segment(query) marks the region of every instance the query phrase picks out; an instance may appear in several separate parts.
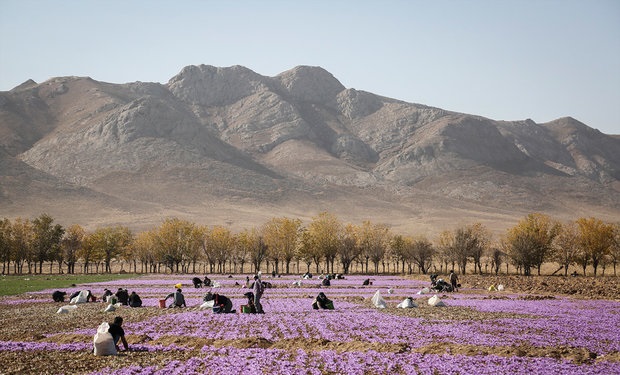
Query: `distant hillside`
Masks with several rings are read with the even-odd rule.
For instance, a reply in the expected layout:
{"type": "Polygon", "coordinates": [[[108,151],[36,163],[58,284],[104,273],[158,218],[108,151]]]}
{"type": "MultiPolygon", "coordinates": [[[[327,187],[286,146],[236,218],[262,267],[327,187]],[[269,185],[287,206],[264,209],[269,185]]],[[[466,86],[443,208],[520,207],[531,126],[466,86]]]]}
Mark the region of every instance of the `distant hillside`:
{"type": "Polygon", "coordinates": [[[620,137],[604,134],[568,117],[539,125],[531,120],[505,122],[396,100],[345,87],[330,73],[319,67],[300,66],[270,78],[240,66],[222,68],[204,65],[185,67],[166,84],[148,83],[109,84],[82,77],[58,77],[39,84],[30,80],[8,92],[0,92],[0,208],[4,216],[34,216],[47,211],[65,226],[77,222],[90,227],[120,223],[139,230],[157,225],[166,217],[174,216],[209,225],[227,224],[236,229],[259,225],[276,216],[298,217],[307,220],[325,209],[352,223],[367,220],[391,224],[397,232],[429,234],[479,220],[496,232],[512,225],[524,215],[537,210],[565,220],[589,215],[612,221],[620,217],[620,137]]]}

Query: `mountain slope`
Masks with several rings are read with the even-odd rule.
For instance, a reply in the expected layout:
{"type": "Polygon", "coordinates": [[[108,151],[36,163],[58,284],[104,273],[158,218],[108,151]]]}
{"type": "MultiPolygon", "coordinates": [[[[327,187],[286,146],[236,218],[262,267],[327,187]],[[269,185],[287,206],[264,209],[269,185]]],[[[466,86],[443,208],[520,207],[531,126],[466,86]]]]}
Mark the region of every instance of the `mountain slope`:
{"type": "MultiPolygon", "coordinates": [[[[0,95],[0,129],[3,164],[1,189],[10,200],[2,200],[2,209],[22,215],[37,215],[40,208],[15,192],[18,188],[11,176],[28,175],[29,186],[41,182],[39,190],[31,190],[29,198],[62,196],[61,203],[74,197],[86,206],[92,201],[92,218],[88,223],[127,223],[140,228],[156,225],[164,216],[181,216],[201,223],[228,224],[238,228],[261,224],[271,216],[292,215],[308,220],[322,210],[332,211],[348,221],[368,220],[385,222],[399,229],[433,233],[462,222],[481,221],[498,231],[531,211],[542,211],[565,219],[589,215],[616,219],[620,211],[620,138],[601,133],[573,119],[564,118],[540,125],[530,120],[506,122],[401,101],[346,87],[321,67],[300,66],[270,78],[240,66],[224,68],[203,65],[185,67],[166,84],[136,82],[116,85],[81,77],[57,77],[40,84],[30,81],[0,95]],[[69,186],[61,194],[54,186],[69,186]]],[[[61,220],[73,220],[66,210],[56,209],[61,220]]]]}

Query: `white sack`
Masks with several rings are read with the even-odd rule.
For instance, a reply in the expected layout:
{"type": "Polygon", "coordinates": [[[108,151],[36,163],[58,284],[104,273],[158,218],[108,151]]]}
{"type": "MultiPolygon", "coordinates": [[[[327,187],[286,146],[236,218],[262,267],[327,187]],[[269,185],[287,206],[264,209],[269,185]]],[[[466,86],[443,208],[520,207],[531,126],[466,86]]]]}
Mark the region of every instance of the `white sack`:
{"type": "Polygon", "coordinates": [[[111,304],[110,304],[105,308],[104,312],[114,312],[116,309],[115,305],[111,304]]]}
{"type": "Polygon", "coordinates": [[[428,300],[428,304],[435,307],[442,307],[446,306],[444,302],[439,299],[440,298],[436,296],[438,295],[435,295],[428,300]]]}
{"type": "Polygon", "coordinates": [[[390,288],[387,290],[388,294],[392,294],[394,290],[392,289],[394,288],[390,288]]]}
{"type": "Polygon", "coordinates": [[[504,290],[504,286],[503,284],[499,284],[497,287],[498,292],[499,291],[503,291],[504,290]]]}
{"type": "Polygon", "coordinates": [[[411,308],[418,307],[412,299],[408,298],[407,298],[397,305],[397,308],[411,308]]]}
{"type": "Polygon", "coordinates": [[[81,291],[80,292],[80,293],[70,301],[71,304],[75,304],[84,303],[88,302],[88,296],[89,292],[85,290],[81,291]]]}
{"type": "Polygon", "coordinates": [[[200,310],[207,309],[212,309],[214,305],[215,301],[213,300],[212,300],[204,302],[202,305],[201,304],[199,308],[200,310]]]}
{"type": "Polygon", "coordinates": [[[97,356],[116,355],[117,353],[114,343],[112,335],[108,332],[109,328],[109,323],[105,322],[98,327],[97,332],[94,336],[94,355],[97,356]]]}
{"type": "Polygon", "coordinates": [[[430,289],[426,287],[423,288],[423,289],[417,292],[417,294],[421,295],[422,294],[428,294],[430,291],[430,289]]]}
{"type": "Polygon", "coordinates": [[[77,309],[77,306],[73,305],[65,305],[58,309],[57,314],[64,314],[74,310],[77,309]]]}
{"type": "Polygon", "coordinates": [[[386,302],[384,298],[382,296],[379,290],[378,290],[372,298],[371,300],[374,306],[378,308],[386,308],[386,302]]]}

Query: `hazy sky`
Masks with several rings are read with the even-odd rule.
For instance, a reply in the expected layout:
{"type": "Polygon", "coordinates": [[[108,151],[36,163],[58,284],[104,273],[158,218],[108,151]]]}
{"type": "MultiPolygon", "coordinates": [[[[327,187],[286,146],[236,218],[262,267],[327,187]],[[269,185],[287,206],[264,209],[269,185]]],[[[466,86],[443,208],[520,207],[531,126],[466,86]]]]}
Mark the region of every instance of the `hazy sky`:
{"type": "Polygon", "coordinates": [[[335,76],[344,86],[410,102],[502,120],[519,120],[530,118],[540,123],[566,116],[571,116],[607,134],[620,134],[620,0],[526,0],[398,1],[328,0],[180,1],[100,0],[58,1],[0,0],[0,91],[9,90],[30,78],[40,83],[57,76],[88,76],[96,80],[115,83],[139,81],[166,82],[187,65],[207,64],[221,67],[242,65],[262,75],[273,76],[299,65],[321,66],[335,76]]]}

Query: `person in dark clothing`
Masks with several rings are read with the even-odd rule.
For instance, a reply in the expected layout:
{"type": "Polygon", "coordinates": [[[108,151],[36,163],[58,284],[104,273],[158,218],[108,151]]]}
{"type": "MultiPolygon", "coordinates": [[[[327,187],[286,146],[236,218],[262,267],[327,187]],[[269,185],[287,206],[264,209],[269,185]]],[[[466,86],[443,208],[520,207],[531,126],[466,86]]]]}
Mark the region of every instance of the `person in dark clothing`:
{"type": "Polygon", "coordinates": [[[256,309],[257,313],[262,314],[264,313],[260,300],[263,294],[264,290],[264,286],[260,279],[258,275],[254,275],[254,283],[252,287],[254,296],[254,305],[256,309]]]}
{"type": "Polygon", "coordinates": [[[247,304],[250,309],[250,313],[256,313],[256,307],[254,304],[254,293],[252,292],[247,292],[243,295],[248,299],[248,303],[247,304]]]}
{"type": "Polygon", "coordinates": [[[334,309],[333,302],[334,301],[329,300],[323,292],[320,292],[316,298],[312,305],[313,309],[327,309],[332,310],[334,309]]]}
{"type": "Polygon", "coordinates": [[[185,301],[184,296],[182,293],[182,288],[181,290],[180,288],[176,290],[176,292],[169,294],[166,298],[166,300],[173,297],[173,301],[171,305],[169,305],[170,308],[175,307],[187,307],[185,301]]]}
{"type": "Polygon", "coordinates": [[[116,291],[116,296],[118,300],[118,302],[122,304],[123,305],[127,306],[128,304],[129,295],[127,290],[125,289],[119,288],[117,292],[116,291]]]}
{"type": "Polygon", "coordinates": [[[110,325],[108,332],[112,335],[117,351],[121,351],[118,344],[119,340],[121,341],[124,347],[125,351],[130,350],[126,340],[125,335],[124,329],[122,328],[123,318],[118,315],[110,325]]]}
{"type": "Polygon", "coordinates": [[[365,279],[362,284],[364,286],[372,285],[372,281],[371,283],[370,279],[365,279]]]}
{"type": "Polygon", "coordinates": [[[203,283],[204,286],[207,287],[212,286],[211,278],[210,280],[208,277],[209,276],[205,276],[203,283]]]}
{"type": "Polygon", "coordinates": [[[203,286],[203,282],[200,278],[196,277],[195,276],[192,280],[192,282],[195,288],[201,288],[203,286]]]}
{"type": "Polygon", "coordinates": [[[215,305],[213,306],[214,312],[221,313],[232,313],[237,312],[232,309],[233,305],[231,300],[227,297],[223,295],[216,293],[210,293],[210,292],[205,295],[204,300],[206,302],[213,300],[215,305]]]}
{"type": "Polygon", "coordinates": [[[328,278],[324,278],[322,281],[322,286],[330,286],[331,284],[330,279],[328,278]]]}
{"type": "Polygon", "coordinates": [[[128,303],[130,307],[140,307],[142,306],[142,302],[141,299],[138,294],[134,291],[132,291],[128,298],[128,303]]]}
{"type": "Polygon", "coordinates": [[[67,294],[66,292],[60,291],[55,291],[52,295],[54,302],[62,302],[66,301],[64,299],[67,294]]]}
{"type": "Polygon", "coordinates": [[[110,290],[106,288],[105,290],[104,288],[104,292],[102,296],[102,301],[104,302],[108,302],[107,300],[109,296],[112,296],[113,294],[110,290]]]}
{"type": "Polygon", "coordinates": [[[451,285],[453,291],[458,291],[458,277],[454,271],[455,270],[451,270],[449,276],[449,278],[451,285]]]}

